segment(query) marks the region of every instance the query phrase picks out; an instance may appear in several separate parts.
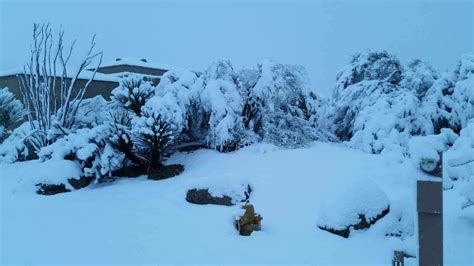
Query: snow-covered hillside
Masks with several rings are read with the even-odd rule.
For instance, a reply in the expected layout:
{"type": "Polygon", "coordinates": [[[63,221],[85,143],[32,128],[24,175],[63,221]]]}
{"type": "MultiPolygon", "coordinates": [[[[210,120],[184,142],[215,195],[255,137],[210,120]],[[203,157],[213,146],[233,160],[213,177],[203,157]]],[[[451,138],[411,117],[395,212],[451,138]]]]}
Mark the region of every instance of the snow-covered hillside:
{"type": "MultiPolygon", "coordinates": [[[[316,142],[306,148],[285,149],[266,144],[255,144],[230,153],[221,153],[211,150],[200,150],[190,153],[177,153],[165,162],[185,165],[185,172],[173,178],[157,181],[148,180],[144,177],[119,179],[114,182],[93,185],[78,191],[50,196],[41,196],[34,193],[34,183],[45,176],[60,175],[66,178],[76,175],[75,165],[62,161],[31,161],[0,165],[1,205],[1,243],[0,264],[76,263],[131,263],[215,263],[222,264],[242,263],[257,264],[272,263],[325,265],[329,264],[390,265],[394,250],[403,250],[414,255],[417,249],[415,224],[416,220],[415,180],[428,178],[407,159],[386,155],[375,155],[348,148],[341,144],[316,142]],[[390,212],[367,230],[353,231],[347,239],[317,228],[325,200],[346,198],[342,194],[355,180],[370,183],[382,190],[390,204],[390,212]],[[234,216],[242,213],[239,206],[194,205],[185,200],[187,189],[204,186],[224,190],[244,183],[250,184],[254,188],[249,200],[263,217],[262,230],[248,237],[239,236],[233,225],[234,216]],[[403,232],[403,237],[385,236],[394,232],[403,232]]],[[[445,248],[445,265],[474,265],[474,208],[461,209],[461,199],[456,188],[444,192],[445,248]]],[[[414,259],[408,259],[407,264],[417,263],[414,259]]],[[[368,195],[360,201],[371,201],[368,195]]],[[[347,205],[358,205],[357,200],[347,205]]]]}

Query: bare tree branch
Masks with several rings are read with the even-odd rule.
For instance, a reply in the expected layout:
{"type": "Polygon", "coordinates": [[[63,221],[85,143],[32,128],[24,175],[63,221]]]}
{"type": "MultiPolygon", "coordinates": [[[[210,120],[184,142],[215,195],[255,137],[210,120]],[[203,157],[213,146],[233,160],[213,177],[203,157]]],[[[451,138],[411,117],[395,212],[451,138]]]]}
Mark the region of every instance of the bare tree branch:
{"type": "Polygon", "coordinates": [[[72,128],[74,125],[79,106],[102,61],[102,52],[95,52],[95,34],[93,37],[86,55],[79,65],[79,67],[73,76],[68,76],[68,64],[72,56],[76,41],[75,39],[65,53],[63,37],[64,33],[61,27],[58,34],[58,39],[54,40],[50,24],[34,24],[33,29],[33,43],[31,46],[31,53],[29,62],[24,67],[24,72],[18,75],[19,82],[24,104],[27,110],[28,119],[32,128],[35,132],[36,140],[31,143],[37,150],[50,142],[47,137],[53,128],[59,128],[63,133],[72,128]],[[98,62],[90,76],[87,77],[84,85],[79,86],[77,81],[79,80],[82,73],[94,62],[98,62]]]}

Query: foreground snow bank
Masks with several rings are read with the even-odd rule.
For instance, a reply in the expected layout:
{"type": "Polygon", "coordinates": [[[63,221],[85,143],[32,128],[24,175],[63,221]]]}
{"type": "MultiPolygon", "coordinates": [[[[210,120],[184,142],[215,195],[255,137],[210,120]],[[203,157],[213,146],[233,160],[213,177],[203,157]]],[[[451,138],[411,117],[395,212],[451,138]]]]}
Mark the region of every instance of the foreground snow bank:
{"type": "MultiPolygon", "coordinates": [[[[393,250],[405,250],[411,253],[417,252],[413,232],[401,238],[386,236],[388,231],[395,232],[409,228],[415,216],[415,180],[423,176],[409,161],[395,162],[383,155],[371,155],[335,144],[314,143],[310,148],[290,150],[281,149],[268,145],[253,145],[232,153],[223,154],[210,150],[174,154],[166,163],[182,163],[186,172],[176,177],[159,181],[150,181],[143,177],[90,186],[81,190],[47,197],[37,195],[26,186],[29,178],[42,169],[65,178],[70,175],[57,166],[36,162],[17,163],[8,165],[0,164],[1,214],[1,249],[0,264],[75,263],[79,264],[168,263],[248,263],[263,264],[276,263],[297,264],[390,264],[393,250]],[[377,184],[390,202],[390,212],[368,230],[354,232],[348,240],[316,228],[322,202],[347,184],[360,179],[377,184]],[[263,216],[262,231],[252,233],[250,237],[240,237],[233,224],[234,216],[241,212],[240,206],[197,205],[186,202],[185,197],[188,190],[199,185],[220,188],[215,192],[224,191],[224,184],[239,184],[248,181],[253,189],[250,199],[257,212],[263,216]]],[[[445,265],[452,263],[472,265],[473,253],[468,250],[472,245],[471,233],[474,222],[474,215],[469,208],[461,212],[458,204],[461,200],[458,193],[446,192],[446,247],[445,265]]]]}

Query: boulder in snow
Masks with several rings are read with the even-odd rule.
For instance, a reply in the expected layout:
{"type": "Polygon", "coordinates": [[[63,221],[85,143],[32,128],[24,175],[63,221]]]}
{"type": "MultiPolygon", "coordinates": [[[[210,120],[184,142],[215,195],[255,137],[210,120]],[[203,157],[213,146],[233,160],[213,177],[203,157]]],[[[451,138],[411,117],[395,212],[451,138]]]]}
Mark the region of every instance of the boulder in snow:
{"type": "Polygon", "coordinates": [[[93,177],[82,176],[78,178],[70,178],[66,180],[68,184],[60,183],[55,184],[41,183],[36,184],[37,188],[38,186],[37,194],[44,195],[53,195],[61,193],[69,192],[71,191],[71,187],[77,190],[86,187],[90,184],[91,184],[94,179],[93,177]]]}
{"type": "Polygon", "coordinates": [[[75,189],[80,189],[85,187],[89,185],[94,179],[94,177],[89,176],[83,176],[79,178],[71,178],[67,180],[70,185],[75,189]]]}
{"type": "Polygon", "coordinates": [[[155,180],[160,180],[170,178],[181,174],[184,170],[184,166],[180,164],[171,164],[173,165],[169,165],[163,166],[156,170],[151,171],[148,175],[148,179],[155,180]]]}
{"type": "Polygon", "coordinates": [[[351,228],[357,230],[362,230],[368,228],[389,213],[389,201],[383,190],[376,184],[372,181],[367,179],[357,179],[347,184],[344,188],[334,192],[325,197],[324,201],[322,202],[317,224],[320,229],[348,238],[350,234],[351,228]]]}
{"type": "Polygon", "coordinates": [[[61,193],[69,192],[72,191],[68,189],[65,184],[46,184],[40,183],[36,185],[39,187],[37,191],[37,194],[44,195],[53,195],[61,193]]]}
{"type": "Polygon", "coordinates": [[[210,204],[230,206],[234,205],[238,202],[242,202],[247,201],[252,191],[250,185],[246,185],[242,185],[237,188],[228,187],[212,186],[205,188],[195,188],[188,190],[186,197],[186,201],[191,203],[203,205],[210,204]]]}

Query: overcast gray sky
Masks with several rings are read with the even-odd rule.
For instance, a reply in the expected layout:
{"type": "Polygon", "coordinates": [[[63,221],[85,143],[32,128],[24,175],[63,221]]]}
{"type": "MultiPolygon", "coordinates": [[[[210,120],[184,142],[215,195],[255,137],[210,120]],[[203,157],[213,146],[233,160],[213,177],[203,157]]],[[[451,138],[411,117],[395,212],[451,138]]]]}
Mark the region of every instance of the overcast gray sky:
{"type": "Polygon", "coordinates": [[[33,22],[51,22],[56,29],[63,24],[68,39],[78,38],[79,50],[84,48],[93,34],[97,34],[98,47],[104,51],[105,60],[113,60],[117,57],[135,57],[185,67],[200,69],[216,58],[227,58],[232,60],[235,66],[254,66],[264,58],[270,58],[280,62],[304,65],[315,88],[326,94],[332,89],[336,74],[349,60],[352,53],[369,49],[384,49],[396,54],[405,63],[414,58],[428,60],[439,70],[445,70],[454,66],[461,55],[474,50],[474,1],[281,1],[205,1],[135,1],[87,0],[77,1],[65,0],[48,1],[0,0],[0,71],[22,66],[27,58],[33,22]]]}

